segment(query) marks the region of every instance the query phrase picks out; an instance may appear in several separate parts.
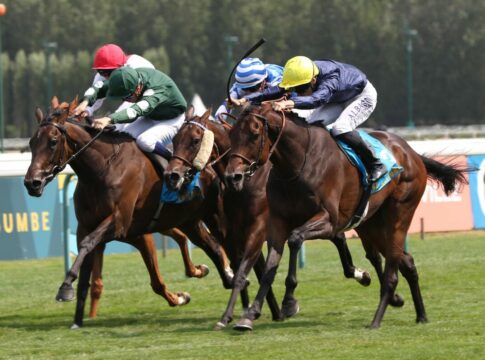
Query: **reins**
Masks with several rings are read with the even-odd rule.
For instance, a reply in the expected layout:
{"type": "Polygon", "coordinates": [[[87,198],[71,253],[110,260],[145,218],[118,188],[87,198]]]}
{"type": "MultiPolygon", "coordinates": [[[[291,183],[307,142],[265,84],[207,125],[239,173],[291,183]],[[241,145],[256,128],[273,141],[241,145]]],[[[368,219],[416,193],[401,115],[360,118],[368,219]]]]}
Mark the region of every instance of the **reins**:
{"type": "MultiPolygon", "coordinates": [[[[52,180],[57,174],[64,170],[67,165],[74,160],[86,150],[93,142],[97,140],[99,136],[103,133],[103,129],[94,136],[86,144],[73,154],[65,161],[60,165],[56,165],[54,166],[51,174],[46,177],[48,181],[52,180]]],[[[72,142],[69,136],[65,127],[57,123],[49,121],[43,121],[38,127],[50,126],[49,125],[56,127],[65,137],[68,142],[72,142]]],[[[70,123],[79,126],[83,126],[78,122],[73,120],[74,118],[70,117],[66,121],[70,123]]],[[[65,156],[63,151],[62,158],[65,156]]],[[[76,145],[74,142],[74,148],[76,145]]]]}
{"type": "MultiPolygon", "coordinates": [[[[262,134],[260,144],[258,151],[258,158],[254,161],[239,153],[232,153],[229,157],[238,157],[244,160],[248,165],[248,166],[244,173],[247,176],[251,177],[266,161],[262,161],[262,157],[264,149],[265,141],[265,137],[269,138],[269,127],[267,118],[259,114],[251,112],[247,115],[251,115],[263,121],[264,134],[262,134]]],[[[282,122],[281,129],[275,141],[270,148],[268,154],[267,159],[270,159],[278,144],[281,139],[284,130],[286,125],[286,117],[283,110],[281,111],[282,117],[282,122]]]]}

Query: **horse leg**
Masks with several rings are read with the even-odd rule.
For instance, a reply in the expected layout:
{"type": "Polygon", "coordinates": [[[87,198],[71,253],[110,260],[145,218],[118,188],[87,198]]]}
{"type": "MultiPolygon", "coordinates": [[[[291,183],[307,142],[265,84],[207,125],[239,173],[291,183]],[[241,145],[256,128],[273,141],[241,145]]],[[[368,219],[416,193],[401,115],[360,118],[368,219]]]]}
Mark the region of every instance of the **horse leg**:
{"type": "Polygon", "coordinates": [[[190,301],[190,295],[186,292],[173,293],[168,290],[159,270],[156,248],[151,234],[147,234],[139,236],[134,239],[129,241],[129,243],[135,246],[141,254],[150,275],[151,285],[152,288],[155,293],[162,296],[167,301],[170,306],[175,306],[188,304],[190,301]]]}
{"type": "Polygon", "coordinates": [[[264,272],[261,278],[258,292],[249,310],[234,327],[234,329],[243,331],[246,330],[252,330],[253,326],[253,321],[260,317],[263,301],[269,290],[274,280],[283,253],[285,240],[287,237],[288,231],[286,223],[283,219],[275,219],[270,219],[270,223],[268,235],[268,252],[264,272]]]}
{"type": "Polygon", "coordinates": [[[300,241],[289,240],[288,245],[290,253],[289,258],[289,262],[288,273],[285,282],[286,291],[282,302],[282,306],[281,311],[284,317],[287,318],[291,317],[298,313],[300,309],[298,303],[298,302],[294,296],[294,291],[297,286],[297,278],[296,274],[297,268],[297,257],[303,243],[303,239],[300,243],[300,241]]]}
{"type": "Polygon", "coordinates": [[[197,220],[198,221],[191,221],[183,224],[180,228],[190,238],[192,242],[203,250],[215,264],[223,283],[224,288],[228,289],[232,288],[232,284],[234,275],[225,252],[221,245],[216,240],[206,229],[201,221],[197,220]]]}
{"type": "Polygon", "coordinates": [[[370,326],[373,329],[379,328],[384,315],[385,311],[391,300],[393,296],[398,283],[398,278],[397,274],[399,259],[395,257],[387,257],[386,259],[383,279],[384,279],[383,283],[381,287],[380,296],[380,301],[372,322],[370,326]]]}
{"type": "Polygon", "coordinates": [[[347,245],[346,238],[344,233],[337,233],[334,237],[330,239],[336,247],[338,251],[345,277],[348,278],[353,278],[363,286],[369,286],[371,282],[370,274],[367,271],[356,268],[353,264],[352,257],[347,245]]]}
{"type": "Polygon", "coordinates": [[[97,312],[101,295],[104,287],[102,279],[102,271],[104,252],[105,248],[105,244],[100,244],[94,249],[93,256],[93,267],[91,273],[91,286],[90,291],[91,299],[89,315],[89,318],[93,319],[97,317],[97,312]]]}
{"type": "Polygon", "coordinates": [[[199,265],[194,265],[190,257],[187,244],[188,238],[183,232],[176,228],[173,228],[163,232],[163,234],[172,237],[176,241],[179,246],[184,264],[186,276],[192,278],[192,277],[201,278],[206,276],[209,272],[209,268],[205,264],[199,265]]]}
{"type": "Polygon", "coordinates": [[[76,307],[75,306],[74,322],[70,329],[77,329],[83,326],[84,312],[85,305],[90,285],[89,282],[93,266],[93,253],[89,253],[86,257],[80,268],[79,280],[77,288],[76,307]]]}
{"type": "Polygon", "coordinates": [[[286,280],[285,282],[286,288],[282,306],[282,312],[285,317],[289,317],[292,316],[299,311],[298,303],[294,296],[294,291],[297,285],[296,271],[297,265],[297,259],[298,253],[305,239],[311,240],[314,239],[323,239],[334,238],[333,231],[333,227],[329,220],[329,214],[325,211],[315,214],[311,219],[301,226],[293,230],[288,238],[288,246],[290,250],[289,268],[286,280]]]}
{"type": "MultiPolygon", "coordinates": [[[[381,287],[383,286],[384,278],[384,274],[382,268],[382,260],[380,255],[377,250],[369,246],[368,247],[364,246],[366,253],[367,258],[373,266],[375,270],[379,280],[381,287]]],[[[390,300],[388,304],[394,307],[402,307],[404,304],[404,300],[402,296],[395,292],[393,296],[390,300]]]]}
{"type": "MultiPolygon", "coordinates": [[[[272,321],[280,321],[284,319],[284,317],[280,309],[279,305],[277,301],[271,285],[266,295],[266,300],[272,314],[272,321]]],[[[260,253],[254,266],[254,270],[256,274],[259,283],[261,282],[262,276],[264,272],[265,264],[264,254],[260,253]]]]}
{"type": "Polygon", "coordinates": [[[409,285],[415,307],[416,313],[416,322],[420,323],[424,323],[428,321],[427,318],[421,293],[418,280],[419,276],[415,265],[413,257],[408,253],[404,252],[401,261],[399,268],[403,276],[407,281],[409,285]]]}
{"type": "Polygon", "coordinates": [[[58,291],[56,298],[57,301],[71,301],[74,296],[74,292],[72,284],[77,278],[79,273],[80,268],[86,256],[101,242],[110,240],[114,238],[114,215],[110,215],[101,222],[96,229],[83,238],[78,245],[78,254],[71,268],[66,275],[64,280],[58,291]]]}

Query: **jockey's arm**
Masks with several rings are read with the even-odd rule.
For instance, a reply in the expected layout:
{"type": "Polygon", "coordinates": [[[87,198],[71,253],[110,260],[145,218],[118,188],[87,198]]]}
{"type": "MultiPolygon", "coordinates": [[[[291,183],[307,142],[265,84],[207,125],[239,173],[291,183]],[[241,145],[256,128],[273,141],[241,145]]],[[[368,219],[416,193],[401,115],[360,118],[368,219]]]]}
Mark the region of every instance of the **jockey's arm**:
{"type": "Polygon", "coordinates": [[[298,96],[295,94],[289,98],[294,102],[294,107],[298,109],[313,109],[328,103],[335,92],[338,91],[339,83],[338,74],[333,74],[335,75],[329,77],[322,81],[317,84],[317,88],[313,91],[311,95],[307,96],[298,96]]]}
{"type": "Polygon", "coordinates": [[[246,95],[245,98],[250,102],[260,102],[268,100],[272,100],[280,98],[284,95],[286,91],[278,86],[270,86],[262,91],[246,95]]]}
{"type": "Polygon", "coordinates": [[[130,107],[120,110],[108,116],[111,118],[112,123],[129,123],[134,121],[139,117],[148,115],[157,107],[163,104],[169,99],[162,94],[156,94],[156,93],[150,96],[144,96],[130,107]]]}
{"type": "Polygon", "coordinates": [[[95,83],[94,83],[92,87],[88,88],[84,94],[83,101],[84,102],[86,101],[89,106],[91,106],[99,99],[105,98],[108,90],[108,80],[104,81],[99,81],[95,83]]]}

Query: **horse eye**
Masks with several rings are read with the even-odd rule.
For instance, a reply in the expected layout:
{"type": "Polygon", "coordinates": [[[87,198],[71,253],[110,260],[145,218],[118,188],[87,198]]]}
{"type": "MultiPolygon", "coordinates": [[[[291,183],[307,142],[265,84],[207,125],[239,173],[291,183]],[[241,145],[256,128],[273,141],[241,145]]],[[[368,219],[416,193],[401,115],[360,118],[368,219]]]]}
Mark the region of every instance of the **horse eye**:
{"type": "Polygon", "coordinates": [[[194,146],[199,145],[199,144],[201,141],[201,139],[199,138],[194,138],[192,142],[192,143],[194,146]]]}
{"type": "Polygon", "coordinates": [[[52,149],[53,148],[57,145],[58,140],[57,142],[57,139],[49,139],[49,145],[52,149]]]}

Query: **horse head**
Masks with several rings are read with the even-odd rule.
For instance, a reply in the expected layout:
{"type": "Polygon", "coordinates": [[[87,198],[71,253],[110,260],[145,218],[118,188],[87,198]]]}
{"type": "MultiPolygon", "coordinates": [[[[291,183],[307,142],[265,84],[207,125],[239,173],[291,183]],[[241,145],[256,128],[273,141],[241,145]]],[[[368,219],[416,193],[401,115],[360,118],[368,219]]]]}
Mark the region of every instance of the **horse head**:
{"type": "Polygon", "coordinates": [[[168,187],[173,190],[180,190],[181,186],[186,182],[190,182],[197,171],[199,171],[204,168],[211,154],[214,143],[214,134],[209,128],[209,118],[211,110],[209,109],[201,116],[194,115],[194,108],[190,107],[186,114],[184,123],[176,135],[173,139],[173,147],[174,153],[164,173],[164,176],[168,187]]]}
{"type": "Polygon", "coordinates": [[[40,108],[36,108],[35,115],[36,119],[39,125],[36,131],[29,141],[29,145],[32,153],[31,163],[25,176],[24,180],[24,184],[28,191],[29,195],[39,197],[42,195],[44,187],[63,169],[63,164],[67,159],[70,151],[68,141],[67,131],[64,125],[69,116],[77,105],[77,98],[70,103],[59,103],[57,97],[53,97],[51,101],[51,105],[49,113],[45,116],[40,108]]]}
{"type": "Polygon", "coordinates": [[[248,107],[242,112],[233,128],[231,130],[229,135],[231,140],[231,150],[229,162],[225,173],[226,181],[233,189],[238,191],[242,190],[245,178],[250,177],[262,166],[269,160],[282,134],[285,122],[285,117],[272,109],[272,104],[268,102],[261,105],[253,105],[248,107]]]}

